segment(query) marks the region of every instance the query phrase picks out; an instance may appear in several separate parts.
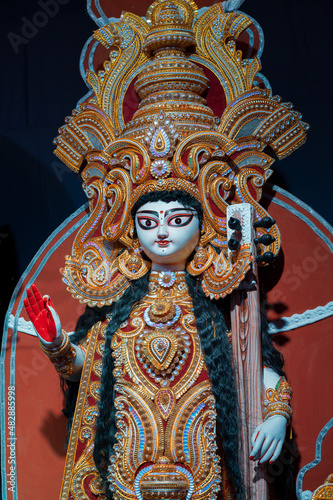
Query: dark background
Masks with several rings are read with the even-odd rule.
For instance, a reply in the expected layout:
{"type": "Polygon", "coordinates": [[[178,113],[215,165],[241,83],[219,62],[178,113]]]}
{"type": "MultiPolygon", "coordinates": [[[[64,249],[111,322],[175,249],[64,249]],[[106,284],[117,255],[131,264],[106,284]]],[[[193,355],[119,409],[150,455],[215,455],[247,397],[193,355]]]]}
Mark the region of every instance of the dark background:
{"type": "MultiPolygon", "coordinates": [[[[66,115],[70,115],[77,102],[88,90],[79,73],[79,56],[85,41],[97,27],[86,13],[86,2],[82,0],[52,0],[59,10],[46,18],[36,16],[42,9],[37,0],[12,0],[2,3],[1,22],[2,75],[1,80],[1,166],[0,255],[2,271],[1,288],[1,308],[5,306],[11,289],[40,246],[54,229],[68,216],[86,201],[76,175],[63,166],[53,154],[53,140],[66,115]],[[40,27],[23,32],[27,22],[38,19],[40,27]]],[[[331,158],[332,86],[331,38],[333,9],[331,0],[246,0],[240,9],[255,18],[263,28],[265,35],[265,48],[262,58],[262,72],[270,82],[274,93],[282,96],[284,101],[291,101],[311,127],[306,144],[282,162],[276,161],[273,166],[275,173],[270,180],[295,195],[332,223],[331,199],[333,195],[331,158]]],[[[144,15],[150,2],[145,0],[125,0],[119,2],[111,1],[113,16],[118,17],[123,9],[144,15]]],[[[197,1],[198,6],[212,5],[215,1],[197,1]]]]}

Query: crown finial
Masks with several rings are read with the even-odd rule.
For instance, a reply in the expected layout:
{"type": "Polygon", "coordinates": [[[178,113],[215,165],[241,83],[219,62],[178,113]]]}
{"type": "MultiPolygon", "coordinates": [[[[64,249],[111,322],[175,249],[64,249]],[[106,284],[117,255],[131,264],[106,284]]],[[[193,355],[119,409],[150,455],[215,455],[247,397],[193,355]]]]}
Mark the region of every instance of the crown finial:
{"type": "Polygon", "coordinates": [[[148,56],[160,49],[164,47],[172,47],[184,50],[189,47],[195,44],[195,37],[192,28],[194,18],[193,5],[183,0],[177,0],[177,3],[166,0],[160,2],[155,2],[152,7],[150,23],[150,30],[146,38],[144,45],[144,51],[148,56]]]}
{"type": "MultiPolygon", "coordinates": [[[[141,140],[145,137],[152,124],[156,121],[160,109],[165,115],[174,125],[181,139],[194,131],[215,129],[216,123],[214,114],[201,96],[209,87],[209,81],[202,69],[189,59],[187,52],[188,47],[197,45],[192,27],[197,14],[197,7],[192,0],[160,0],[155,2],[148,11],[147,16],[150,26],[143,48],[145,52],[151,59],[143,71],[139,74],[135,85],[135,89],[141,101],[139,108],[125,128],[122,134],[141,140]],[[186,108],[186,112],[180,111],[186,108]]],[[[156,150],[157,143],[152,149],[156,150]]]]}

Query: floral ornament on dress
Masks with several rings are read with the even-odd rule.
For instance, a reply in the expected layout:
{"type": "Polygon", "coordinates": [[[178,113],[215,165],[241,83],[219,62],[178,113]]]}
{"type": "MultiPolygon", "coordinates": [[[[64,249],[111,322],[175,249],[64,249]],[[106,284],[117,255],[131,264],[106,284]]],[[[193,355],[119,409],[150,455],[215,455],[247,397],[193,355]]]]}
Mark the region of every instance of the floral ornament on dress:
{"type": "Polygon", "coordinates": [[[163,287],[168,288],[170,288],[175,283],[176,277],[175,273],[172,271],[163,271],[159,273],[158,283],[163,287]]]}

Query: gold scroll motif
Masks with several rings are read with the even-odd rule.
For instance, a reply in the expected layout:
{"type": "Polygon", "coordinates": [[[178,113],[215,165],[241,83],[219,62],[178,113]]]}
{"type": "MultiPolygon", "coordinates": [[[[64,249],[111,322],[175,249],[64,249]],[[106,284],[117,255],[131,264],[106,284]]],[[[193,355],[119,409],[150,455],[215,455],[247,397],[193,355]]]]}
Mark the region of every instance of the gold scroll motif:
{"type": "MultiPolygon", "coordinates": [[[[132,312],[128,320],[123,323],[112,339],[115,361],[116,394],[117,442],[114,455],[110,459],[110,488],[114,490],[114,500],[141,498],[149,498],[151,478],[160,478],[166,489],[176,486],[169,481],[168,471],[177,478],[177,485],[187,492],[191,490],[193,499],[208,499],[219,487],[221,480],[221,469],[216,451],[215,422],[216,418],[215,403],[206,369],[193,314],[192,302],[187,290],[184,272],[179,272],[173,285],[168,288],[159,285],[157,273],[152,273],[148,294],[132,312]],[[152,364],[154,354],[156,358],[152,364]]],[[[84,341],[86,357],[70,439],[60,500],[88,500],[88,490],[101,500],[105,500],[105,493],[93,460],[93,448],[100,390],[100,382],[106,324],[98,323],[89,334],[89,341],[84,341]]]]}
{"type": "Polygon", "coordinates": [[[89,344],[85,338],[84,347],[87,347],[85,361],[83,369],[74,417],[70,436],[62,485],[60,500],[67,500],[70,498],[76,500],[89,500],[86,489],[88,484],[89,489],[101,500],[105,500],[103,489],[99,474],[95,466],[93,455],[93,446],[95,435],[95,426],[98,413],[98,408],[101,368],[101,363],[104,347],[104,333],[106,328],[106,324],[97,323],[89,333],[89,344]]]}
{"type": "Polygon", "coordinates": [[[161,287],[156,279],[156,274],[152,272],[149,293],[132,312],[129,319],[118,329],[112,341],[115,358],[117,424],[118,428],[116,454],[111,460],[109,481],[115,500],[153,499],[157,493],[154,489],[158,480],[161,495],[166,493],[171,488],[179,488],[180,499],[191,490],[193,499],[208,499],[219,488],[221,469],[216,452],[215,422],[216,418],[215,404],[194,319],[192,303],[185,282],[185,273],[177,273],[176,283],[170,288],[161,287]],[[170,473],[174,478],[175,484],[170,484],[170,473]],[[199,375],[202,381],[197,382],[199,375]]]}

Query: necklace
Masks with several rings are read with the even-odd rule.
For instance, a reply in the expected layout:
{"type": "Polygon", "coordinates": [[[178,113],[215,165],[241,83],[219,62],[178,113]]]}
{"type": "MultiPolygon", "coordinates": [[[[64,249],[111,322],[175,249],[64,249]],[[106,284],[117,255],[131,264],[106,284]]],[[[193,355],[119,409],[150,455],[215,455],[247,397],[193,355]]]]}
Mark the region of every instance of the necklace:
{"type": "Polygon", "coordinates": [[[139,336],[136,342],[136,357],[142,364],[148,375],[163,387],[167,387],[177,376],[182,368],[190,352],[190,338],[182,326],[177,325],[182,315],[181,307],[175,302],[184,296],[184,292],[188,294],[184,271],[151,271],[149,287],[150,287],[149,304],[144,310],[143,319],[147,326],[139,336]]]}
{"type": "Polygon", "coordinates": [[[185,278],[185,271],[152,271],[150,275],[149,284],[149,294],[159,297],[173,297],[177,298],[178,296],[183,295],[188,292],[188,290],[185,278]]]}

